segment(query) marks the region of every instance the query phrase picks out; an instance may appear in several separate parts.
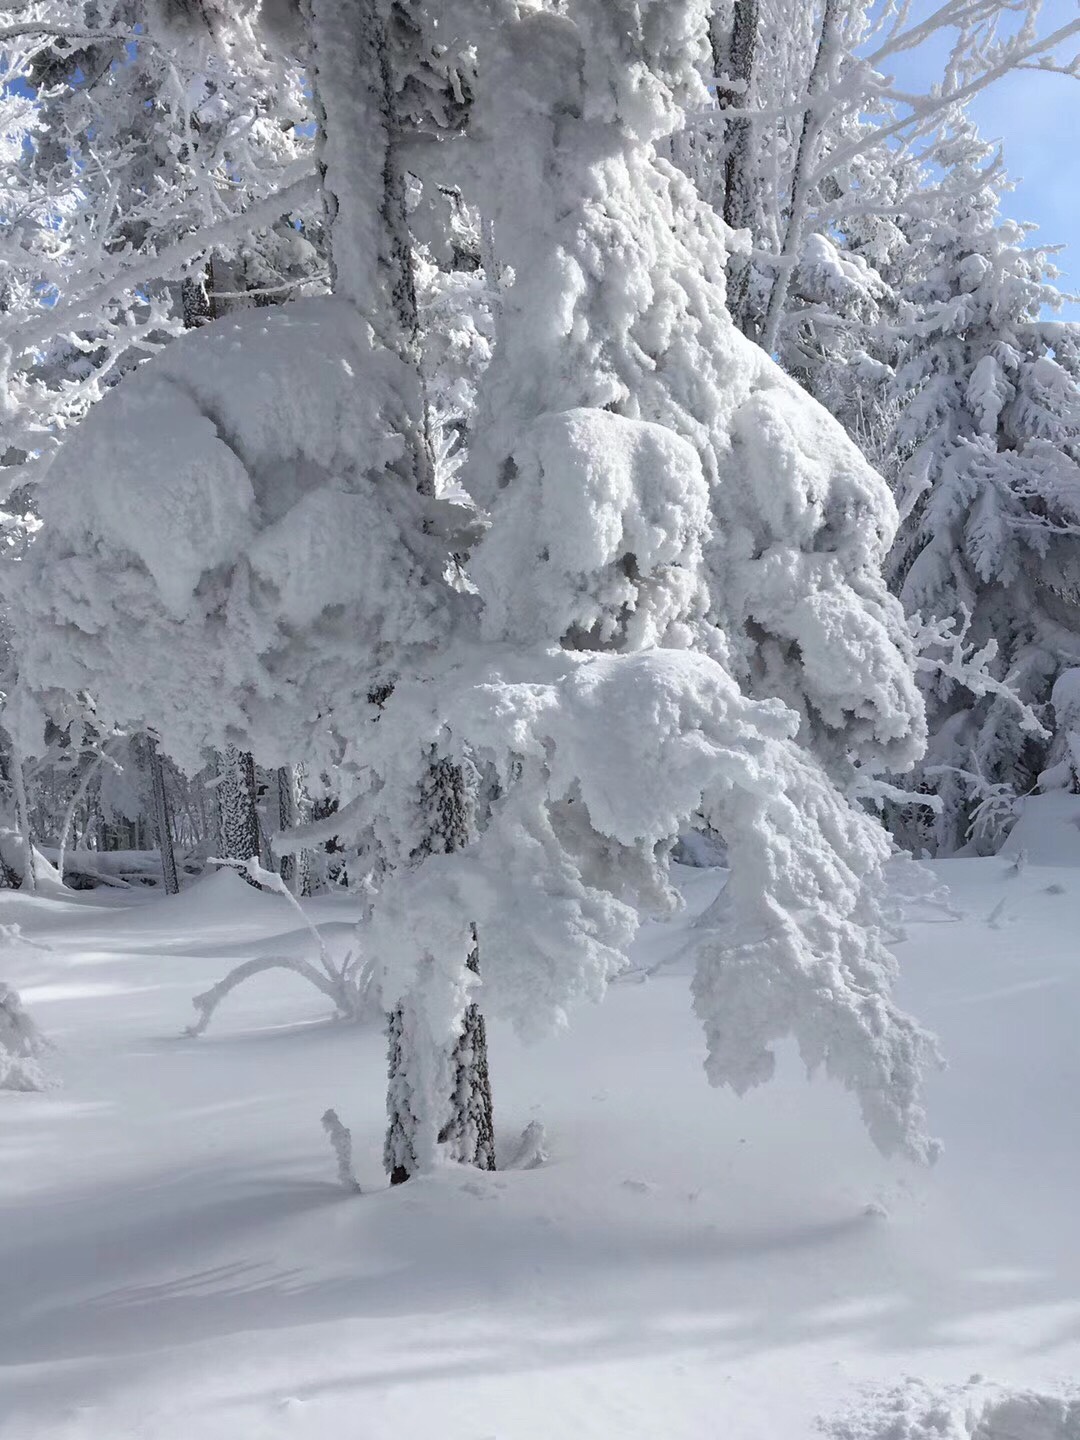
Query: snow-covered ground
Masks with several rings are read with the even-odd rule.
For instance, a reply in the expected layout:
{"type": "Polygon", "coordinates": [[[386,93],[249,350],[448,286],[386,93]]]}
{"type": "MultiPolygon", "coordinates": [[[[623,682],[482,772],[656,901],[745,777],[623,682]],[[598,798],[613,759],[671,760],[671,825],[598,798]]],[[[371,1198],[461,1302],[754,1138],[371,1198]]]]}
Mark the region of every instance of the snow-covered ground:
{"type": "MultiPolygon", "coordinates": [[[[1080,1408],[1058,1399],[1080,1375],[1080,802],[1054,796],[1033,805],[1005,856],[938,864],[962,919],[924,904],[902,943],[904,1003],[941,1034],[951,1068],[930,1086],[930,1115],[947,1153],[930,1174],[882,1162],[868,1144],[850,1098],[785,1057],[777,1082],[741,1101],[706,1086],[681,950],[686,926],[714,895],[718,873],[686,870],[687,917],[643,934],[637,958],[651,977],[615,984],[604,1006],[579,1013],[570,1032],[527,1050],[496,1026],[491,1040],[498,1127],[507,1148],[535,1117],[547,1126],[551,1162],[537,1170],[443,1172],[389,1192],[380,1171],[385,1047],[378,1031],[325,1023],[324,1000],[285,972],[257,978],[227,999],[204,1038],[181,1039],[193,995],[246,955],[306,950],[311,940],[282,898],[257,894],[231,873],[202,880],[175,899],[95,893],[60,900],[0,892],[0,925],[18,925],[30,944],[5,943],[0,970],[59,1048],[50,1063],[63,1085],[49,1094],[0,1094],[0,1432],[6,1440],[719,1440],[860,1440],[1079,1440],[1080,1408]],[[362,1196],[340,1190],[319,1116],[332,1104],[352,1129],[362,1196]]],[[[350,903],[324,898],[310,908],[335,945],[347,943],[350,903]]]]}

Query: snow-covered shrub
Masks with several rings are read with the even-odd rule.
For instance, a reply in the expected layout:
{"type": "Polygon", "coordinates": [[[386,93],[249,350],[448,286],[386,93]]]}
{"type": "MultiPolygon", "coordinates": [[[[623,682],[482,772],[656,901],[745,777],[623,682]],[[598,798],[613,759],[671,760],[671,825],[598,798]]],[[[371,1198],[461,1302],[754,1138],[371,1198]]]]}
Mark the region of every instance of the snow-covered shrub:
{"type": "Polygon", "coordinates": [[[1080,668],[1073,667],[1059,674],[1051,693],[1051,705],[1054,716],[1054,731],[1046,769],[1040,774],[1038,782],[1040,790],[1067,789],[1074,793],[1080,792],[1080,668]]]}
{"type": "Polygon", "coordinates": [[[15,990],[0,981],[0,1090],[35,1091],[46,1089],[49,1083],[41,1067],[41,1060],[48,1047],[15,990]]]}
{"type": "Polygon", "coordinates": [[[260,866],[256,856],[244,861],[211,861],[239,871],[254,884],[287,900],[293,907],[314,941],[316,960],[294,955],[262,955],[243,961],[207,990],[193,997],[192,1002],[199,1018],[187,1028],[186,1034],[194,1038],[205,1033],[218,1007],[231,992],[246,980],[271,970],[282,969],[296,974],[310,983],[334,1005],[335,1018],[350,1022],[372,1020],[380,1013],[379,1000],[374,988],[372,966],[364,963],[356,949],[351,949],[338,961],[334,960],[319,930],[281,876],[260,866]]]}

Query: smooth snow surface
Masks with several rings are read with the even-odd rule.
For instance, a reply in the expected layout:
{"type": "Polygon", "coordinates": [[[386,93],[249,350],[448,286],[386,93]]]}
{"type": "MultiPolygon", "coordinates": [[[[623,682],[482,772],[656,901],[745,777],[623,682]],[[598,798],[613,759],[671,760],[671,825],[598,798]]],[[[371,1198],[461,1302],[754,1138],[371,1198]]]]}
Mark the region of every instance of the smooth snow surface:
{"type": "MultiPolygon", "coordinates": [[[[788,1052],[773,1083],[740,1100],[706,1086],[682,947],[720,882],[719,871],[681,870],[687,913],[642,930],[633,973],[561,1036],[528,1049],[495,1025],[491,1053],[500,1144],[509,1158],[530,1121],[544,1122],[548,1163],[489,1175],[453,1168],[389,1192],[380,1173],[385,1055],[377,1031],[325,1023],[326,1002],[294,975],[275,971],[235,991],[201,1040],[179,1038],[193,1015],[190,998],[248,955],[306,952],[311,940],[286,902],[219,873],[168,899],[89,893],[63,900],[0,892],[0,921],[33,943],[8,943],[0,972],[58,1048],[49,1063],[63,1087],[43,1094],[0,1093],[0,1428],[5,1440],[720,1440],[1079,1440],[1080,1418],[1068,1386],[1080,1376],[1080,1138],[1073,1118],[1080,1089],[1080,799],[1058,794],[1028,805],[1026,855],[938,863],[961,919],[926,901],[908,919],[900,1000],[940,1033],[952,1067],[929,1087],[930,1118],[947,1151],[932,1173],[881,1161],[866,1138],[852,1098],[825,1080],[808,1085],[788,1052]],[[360,1196],[342,1190],[320,1117],[332,1106],[351,1132],[360,1196]],[[1034,845],[1053,823],[1053,855],[1034,845]]],[[[310,905],[335,952],[349,942],[352,902],[327,898],[310,905]]]]}

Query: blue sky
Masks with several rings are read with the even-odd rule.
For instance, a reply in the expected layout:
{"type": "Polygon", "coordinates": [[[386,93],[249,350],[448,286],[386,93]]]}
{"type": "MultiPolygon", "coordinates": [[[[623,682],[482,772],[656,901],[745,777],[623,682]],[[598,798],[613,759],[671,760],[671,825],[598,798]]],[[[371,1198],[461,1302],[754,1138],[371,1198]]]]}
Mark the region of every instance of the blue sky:
{"type": "MultiPolygon", "coordinates": [[[[1080,291],[1080,80],[1059,75],[1025,72],[1008,77],[973,102],[970,110],[985,138],[1001,140],[1008,172],[1018,182],[1016,190],[1004,198],[1003,209],[1015,219],[1038,223],[1040,242],[1067,244],[1056,263],[1063,272],[1058,284],[1065,290],[1080,291]]],[[[1058,0],[1047,9],[1076,12],[1076,4],[1058,0]]],[[[1080,320],[1080,304],[1074,302],[1065,313],[1080,320]]]]}
{"type": "MultiPolygon", "coordinates": [[[[1003,211],[1015,220],[1035,222],[1039,227],[1037,242],[1067,245],[1055,262],[1063,273],[1057,283],[1062,290],[1080,292],[1080,79],[1028,71],[1009,76],[975,98],[969,110],[984,138],[1001,142],[1008,174],[1017,182],[1016,189],[1004,198],[1003,211]]],[[[1050,33],[1080,16],[1080,0],[1044,0],[1040,30],[1050,33]]],[[[913,58],[903,80],[919,79],[926,86],[940,75],[929,48],[913,58]]],[[[1080,303],[1074,301],[1060,313],[1065,318],[1080,320],[1080,303]]],[[[1075,38],[1067,53],[1080,51],[1080,40],[1075,38]]],[[[917,11],[930,9],[930,5],[916,5],[917,11]]]]}

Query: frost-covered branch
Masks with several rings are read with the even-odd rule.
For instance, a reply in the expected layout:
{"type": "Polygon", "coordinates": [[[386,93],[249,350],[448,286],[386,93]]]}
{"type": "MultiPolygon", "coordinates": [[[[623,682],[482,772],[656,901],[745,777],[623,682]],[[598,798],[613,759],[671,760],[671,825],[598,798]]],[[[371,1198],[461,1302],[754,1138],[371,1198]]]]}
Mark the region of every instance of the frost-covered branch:
{"type": "Polygon", "coordinates": [[[280,895],[291,905],[315,940],[321,961],[329,974],[335,974],[334,968],[321,933],[297,898],[288,887],[279,873],[262,868],[257,855],[242,860],[230,858],[210,857],[206,863],[234,869],[245,875],[259,887],[280,895]]]}
{"type": "Polygon", "coordinates": [[[15,352],[37,349],[88,321],[112,303],[155,281],[178,279],[189,266],[217,246],[236,241],[290,213],[308,207],[318,196],[318,180],[309,160],[297,164],[293,179],[284,175],[282,186],[270,196],[255,202],[238,214],[229,216],[155,253],[129,258],[126,264],[115,267],[114,275],[85,292],[76,293],[42,315],[12,329],[4,338],[15,352]]]}
{"type": "Polygon", "coordinates": [[[275,969],[286,970],[301,976],[333,1002],[339,1018],[352,1022],[365,1018],[370,1013],[366,988],[352,966],[346,965],[330,971],[320,970],[302,957],[270,955],[251,958],[237,966],[211,988],[194,997],[192,1002],[199,1017],[184,1033],[192,1037],[200,1036],[206,1031],[217,1008],[230,993],[247,979],[275,969]]]}
{"type": "Polygon", "coordinates": [[[999,681],[989,669],[998,654],[998,642],[991,637],[979,650],[968,639],[971,627],[971,613],[964,607],[959,625],[955,617],[926,620],[918,613],[909,617],[919,672],[944,677],[964,687],[976,696],[994,695],[1007,701],[1018,713],[1020,727],[1025,733],[1042,740],[1049,739],[1049,732],[1031,707],[1024,702],[1008,676],[999,681]]]}
{"type": "Polygon", "coordinates": [[[71,829],[78,806],[86,796],[92,783],[103,765],[108,764],[117,765],[110,751],[110,746],[115,742],[110,739],[85,769],[78,785],[73,792],[65,812],[59,840],[57,864],[59,879],[63,883],[67,846],[71,829]]]}
{"type": "Polygon", "coordinates": [[[214,986],[192,999],[200,1018],[185,1032],[193,1037],[204,1033],[216,1009],[232,990],[249,978],[273,969],[290,970],[307,980],[332,1001],[340,1018],[354,1022],[368,1017],[373,1011],[371,994],[373,966],[361,965],[357,955],[351,950],[338,965],[334,963],[321,932],[277,872],[265,870],[254,856],[244,861],[215,858],[207,862],[233,869],[247,876],[260,886],[282,896],[292,905],[316,942],[321,969],[302,957],[286,956],[255,957],[238,965],[214,986]]]}

